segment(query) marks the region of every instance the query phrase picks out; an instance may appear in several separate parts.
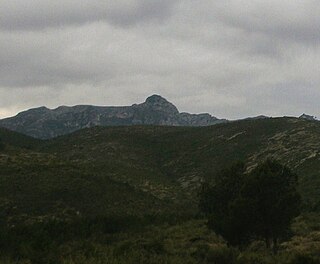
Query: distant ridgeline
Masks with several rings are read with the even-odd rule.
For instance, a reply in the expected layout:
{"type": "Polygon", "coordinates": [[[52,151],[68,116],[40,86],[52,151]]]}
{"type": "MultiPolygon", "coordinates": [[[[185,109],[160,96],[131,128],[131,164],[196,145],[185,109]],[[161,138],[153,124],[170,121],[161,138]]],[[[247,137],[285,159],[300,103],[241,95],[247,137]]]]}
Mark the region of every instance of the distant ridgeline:
{"type": "MultiPolygon", "coordinates": [[[[196,127],[209,126],[229,122],[227,119],[219,119],[207,113],[197,114],[192,114],[178,111],[177,107],[159,95],[152,95],[143,103],[130,106],[103,106],[79,105],[71,107],[65,106],[61,106],[55,109],[49,109],[45,107],[41,107],[27,110],[20,113],[13,117],[7,118],[0,120],[0,127],[1,127],[36,138],[43,139],[48,139],[67,134],[86,128],[98,126],[120,126],[143,125],[174,126],[191,126],[196,127]]],[[[318,119],[313,116],[303,114],[299,118],[313,121],[318,119]]],[[[256,117],[248,118],[252,120],[269,118],[261,115],[256,117]]]]}
{"type": "Polygon", "coordinates": [[[317,121],[317,117],[305,114],[302,114],[299,118],[311,121],[317,121]]]}
{"type": "Polygon", "coordinates": [[[79,105],[71,107],[61,106],[52,110],[45,107],[34,108],[20,113],[16,116],[0,120],[0,126],[5,128],[31,136],[36,138],[47,139],[66,134],[85,128],[97,126],[117,126],[140,125],[154,125],[177,126],[208,126],[228,121],[224,119],[219,119],[209,114],[198,114],[180,113],[174,105],[159,95],[152,95],[143,103],[130,106],[116,107],[110,107],[86,105],[79,105]]]}

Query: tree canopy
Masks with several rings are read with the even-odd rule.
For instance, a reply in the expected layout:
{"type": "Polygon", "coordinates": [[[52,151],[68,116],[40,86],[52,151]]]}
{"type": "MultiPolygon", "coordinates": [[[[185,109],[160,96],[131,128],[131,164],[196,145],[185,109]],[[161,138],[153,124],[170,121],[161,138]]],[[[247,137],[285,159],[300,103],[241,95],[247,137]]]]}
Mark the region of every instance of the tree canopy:
{"type": "Polygon", "coordinates": [[[0,150],[3,150],[4,148],[4,144],[2,139],[0,136],[0,150]]]}
{"type": "Polygon", "coordinates": [[[208,226],[216,232],[224,237],[230,244],[237,245],[242,245],[247,243],[252,239],[256,238],[265,240],[268,248],[272,243],[276,251],[278,239],[286,236],[292,219],[299,214],[301,199],[297,189],[297,175],[291,171],[288,167],[283,165],[276,161],[270,159],[256,167],[252,172],[246,174],[244,164],[240,163],[234,165],[217,174],[213,183],[204,185],[200,194],[200,208],[208,218],[208,226]]]}

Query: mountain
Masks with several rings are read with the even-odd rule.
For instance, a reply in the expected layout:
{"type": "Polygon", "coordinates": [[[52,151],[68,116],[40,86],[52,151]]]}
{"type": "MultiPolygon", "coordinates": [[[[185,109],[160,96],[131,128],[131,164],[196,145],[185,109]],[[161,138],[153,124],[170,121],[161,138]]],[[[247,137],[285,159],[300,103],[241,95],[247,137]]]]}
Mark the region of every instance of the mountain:
{"type": "Polygon", "coordinates": [[[199,114],[179,113],[178,109],[171,103],[159,95],[152,95],[143,103],[130,106],[116,107],[106,107],[87,105],[80,105],[72,107],[62,106],[52,110],[45,107],[41,107],[24,111],[13,117],[0,120],[0,126],[15,131],[37,138],[46,139],[66,134],[85,128],[97,126],[117,126],[140,125],[154,125],[177,126],[206,126],[226,122],[226,120],[217,119],[209,114],[199,114]]]}
{"type": "Polygon", "coordinates": [[[95,127],[83,129],[67,135],[48,140],[39,140],[5,129],[0,129],[0,263],[169,263],[254,263],[303,263],[320,263],[310,256],[319,256],[320,200],[320,122],[296,118],[258,118],[225,123],[204,127],[142,126],[95,127]],[[278,256],[271,256],[260,241],[255,241],[244,250],[228,248],[222,238],[206,227],[206,219],[202,219],[197,208],[199,186],[203,180],[215,180],[216,171],[238,160],[246,161],[248,171],[268,157],[272,157],[292,168],[299,175],[299,190],[303,198],[303,214],[296,218],[292,226],[294,236],[291,240],[281,243],[278,256]],[[291,260],[297,254],[298,258],[291,260]]]}
{"type": "Polygon", "coordinates": [[[205,179],[215,178],[215,172],[222,167],[227,166],[238,160],[246,161],[249,170],[268,157],[272,157],[289,166],[299,175],[300,189],[304,202],[304,206],[310,210],[320,210],[320,123],[296,118],[268,118],[264,119],[243,120],[206,127],[171,127],[165,126],[101,127],[88,128],[50,140],[37,140],[0,128],[0,134],[4,147],[0,152],[0,203],[12,204],[16,214],[42,215],[70,208],[84,216],[124,214],[151,214],[165,212],[179,213],[184,212],[196,212],[197,191],[201,182],[205,179]]]}
{"type": "Polygon", "coordinates": [[[312,121],[317,121],[317,118],[314,116],[309,115],[305,114],[303,114],[298,118],[303,119],[304,119],[312,121]]]}

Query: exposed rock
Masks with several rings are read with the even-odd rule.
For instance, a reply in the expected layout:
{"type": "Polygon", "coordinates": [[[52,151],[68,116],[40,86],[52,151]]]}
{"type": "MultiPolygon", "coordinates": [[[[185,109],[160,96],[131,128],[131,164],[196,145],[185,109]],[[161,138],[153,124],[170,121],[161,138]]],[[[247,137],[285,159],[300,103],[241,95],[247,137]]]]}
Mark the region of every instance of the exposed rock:
{"type": "Polygon", "coordinates": [[[307,114],[303,114],[298,118],[307,120],[311,121],[315,121],[318,119],[314,116],[308,115],[307,114]]]}
{"type": "Polygon", "coordinates": [[[228,121],[223,119],[218,119],[208,114],[199,114],[179,113],[178,109],[164,98],[158,95],[152,95],[146,99],[145,103],[139,104],[135,104],[131,106],[115,107],[106,107],[87,105],[79,105],[71,107],[65,106],[61,106],[52,110],[45,107],[34,108],[20,113],[13,117],[0,120],[0,126],[8,129],[26,134],[37,138],[46,139],[70,133],[80,129],[96,126],[116,126],[139,125],[156,125],[179,126],[206,126],[228,121]]]}

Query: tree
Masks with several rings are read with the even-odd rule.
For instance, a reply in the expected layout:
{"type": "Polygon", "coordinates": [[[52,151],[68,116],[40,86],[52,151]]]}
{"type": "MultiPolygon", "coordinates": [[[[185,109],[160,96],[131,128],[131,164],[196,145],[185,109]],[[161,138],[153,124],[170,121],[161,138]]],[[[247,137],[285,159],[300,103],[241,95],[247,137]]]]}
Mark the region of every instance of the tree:
{"type": "Polygon", "coordinates": [[[294,217],[298,216],[300,212],[301,198],[297,190],[298,176],[287,167],[274,160],[269,159],[256,167],[247,177],[242,188],[240,200],[245,204],[250,206],[245,210],[251,215],[251,231],[256,237],[264,239],[268,248],[273,242],[273,249],[276,253],[277,247],[278,239],[284,237],[288,232],[291,222],[294,217]]]}
{"type": "Polygon", "coordinates": [[[241,189],[244,183],[245,164],[239,162],[229,167],[231,168],[224,169],[217,173],[213,178],[214,179],[212,183],[204,183],[200,192],[200,199],[199,208],[208,218],[208,227],[212,229],[217,233],[221,235],[232,245],[242,245],[248,240],[246,229],[247,217],[237,207],[235,203],[240,195],[241,189]]]}
{"type": "Polygon", "coordinates": [[[292,219],[299,214],[300,203],[301,201],[300,196],[296,188],[297,184],[297,175],[292,172],[289,168],[273,160],[269,160],[259,165],[250,173],[245,173],[245,166],[240,164],[233,165],[230,169],[224,170],[217,174],[215,182],[210,185],[204,185],[200,194],[200,209],[208,218],[208,227],[224,237],[231,245],[244,245],[254,238],[264,239],[268,248],[272,245],[276,253],[278,239],[284,237],[287,233],[292,219]]]}
{"type": "Polygon", "coordinates": [[[4,144],[2,139],[0,136],[0,150],[3,150],[4,148],[4,144]]]}

